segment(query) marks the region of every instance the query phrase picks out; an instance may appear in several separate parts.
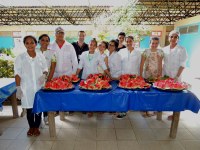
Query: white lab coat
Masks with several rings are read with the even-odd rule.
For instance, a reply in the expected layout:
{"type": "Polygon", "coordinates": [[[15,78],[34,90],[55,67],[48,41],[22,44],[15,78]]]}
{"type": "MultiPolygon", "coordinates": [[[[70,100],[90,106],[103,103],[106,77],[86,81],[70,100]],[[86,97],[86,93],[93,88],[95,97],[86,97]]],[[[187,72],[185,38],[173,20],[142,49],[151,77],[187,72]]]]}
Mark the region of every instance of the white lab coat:
{"type": "Polygon", "coordinates": [[[116,78],[120,77],[122,69],[121,57],[117,52],[113,52],[108,58],[108,64],[110,71],[111,77],[116,78]]]}
{"type": "Polygon", "coordinates": [[[46,60],[46,63],[49,70],[51,66],[51,62],[53,62],[51,61],[56,62],[56,60],[55,51],[48,49],[45,51],[43,51],[43,53],[42,52],[39,48],[36,48],[36,52],[38,52],[42,54],[44,55],[44,56],[46,60]]]}
{"type": "MultiPolygon", "coordinates": [[[[106,57],[108,57],[105,53],[101,54],[100,52],[96,52],[98,53],[98,57],[100,58],[97,58],[101,61],[103,61],[106,62],[104,61],[106,57]]],[[[98,72],[103,74],[104,72],[104,70],[100,64],[98,66],[98,72]]]]}
{"type": "MultiPolygon", "coordinates": [[[[163,74],[164,75],[166,75],[172,78],[176,77],[177,74],[179,69],[181,66],[184,67],[186,66],[187,54],[186,49],[178,45],[174,48],[175,49],[170,50],[170,46],[167,46],[163,48],[164,56],[163,74]]],[[[181,79],[181,75],[178,80],[180,81],[181,79]]]]}
{"type": "Polygon", "coordinates": [[[34,99],[35,93],[43,86],[39,84],[39,79],[43,74],[43,72],[48,71],[46,63],[44,56],[40,53],[36,52],[36,57],[34,58],[30,57],[27,52],[24,52],[16,58],[14,66],[14,69],[15,75],[19,75],[21,79],[20,85],[23,93],[22,99],[21,100],[22,104],[22,108],[32,108],[33,106],[34,99]]]}
{"type": "Polygon", "coordinates": [[[100,59],[98,51],[97,53],[96,51],[93,55],[93,59],[89,61],[89,51],[86,51],[82,53],[80,57],[80,60],[78,68],[81,69],[83,69],[82,77],[80,78],[85,79],[87,78],[89,74],[94,74],[99,73],[97,68],[99,64],[100,65],[101,65],[104,71],[105,70],[107,69],[105,62],[100,59]]]}
{"type": "Polygon", "coordinates": [[[122,74],[134,74],[139,75],[140,70],[141,54],[139,50],[135,48],[134,49],[130,54],[130,51],[126,48],[122,49],[118,52],[120,54],[122,61],[122,74]]]}
{"type": "Polygon", "coordinates": [[[74,48],[72,44],[71,44],[66,41],[65,42],[60,50],[59,45],[55,42],[50,45],[50,49],[54,51],[55,51],[56,61],[56,66],[55,70],[54,77],[57,77],[62,75],[66,75],[71,76],[72,74],[76,74],[77,66],[78,68],[78,63],[76,53],[74,48]]]}

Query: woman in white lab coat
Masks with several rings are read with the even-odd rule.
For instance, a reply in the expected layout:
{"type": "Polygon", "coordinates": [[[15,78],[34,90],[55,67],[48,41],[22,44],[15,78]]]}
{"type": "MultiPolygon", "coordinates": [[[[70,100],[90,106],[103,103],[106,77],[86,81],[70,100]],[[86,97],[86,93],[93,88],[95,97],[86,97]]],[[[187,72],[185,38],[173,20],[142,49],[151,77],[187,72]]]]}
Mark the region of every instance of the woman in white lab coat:
{"type": "Polygon", "coordinates": [[[126,41],[127,47],[123,49],[121,49],[118,53],[120,54],[122,61],[122,74],[133,74],[140,75],[140,68],[141,56],[141,52],[133,46],[134,44],[134,40],[133,36],[128,36],[127,38],[126,36],[126,41]]]}
{"type": "Polygon", "coordinates": [[[169,76],[169,77],[177,79],[179,81],[181,81],[181,75],[185,67],[187,58],[187,53],[185,48],[179,45],[178,46],[178,42],[180,35],[180,33],[178,31],[174,30],[172,31],[171,31],[169,35],[169,39],[170,45],[167,46],[163,48],[164,55],[164,59],[163,74],[169,76]]]}
{"type": "Polygon", "coordinates": [[[121,74],[122,65],[121,64],[121,57],[117,52],[118,46],[118,42],[115,40],[111,40],[109,43],[108,47],[109,53],[108,60],[108,64],[110,73],[113,80],[119,80],[119,78],[121,74]]]}
{"type": "Polygon", "coordinates": [[[72,74],[76,74],[77,66],[78,68],[78,63],[76,53],[74,48],[73,45],[68,42],[64,40],[64,29],[60,27],[58,27],[57,29],[56,27],[55,33],[56,39],[54,43],[50,45],[50,49],[54,51],[55,51],[56,59],[56,66],[54,74],[54,77],[63,76],[61,75],[66,75],[71,76],[72,74]]]}
{"type": "Polygon", "coordinates": [[[106,75],[107,74],[110,78],[110,74],[106,66],[105,62],[101,59],[100,60],[99,54],[100,56],[99,52],[95,52],[95,50],[97,47],[97,41],[94,39],[92,39],[89,44],[89,51],[83,52],[80,57],[80,60],[79,65],[77,71],[77,73],[75,74],[79,75],[80,71],[83,69],[82,77],[80,78],[85,79],[87,78],[89,74],[94,74],[99,73],[97,67],[98,69],[98,64],[99,66],[100,64],[103,69],[106,75]]]}
{"type": "MultiPolygon", "coordinates": [[[[98,46],[99,57],[101,58],[98,58],[103,60],[101,61],[104,61],[106,65],[107,69],[108,67],[108,52],[107,47],[108,49],[108,43],[105,41],[101,41],[99,45],[98,46]]],[[[104,73],[104,71],[101,65],[99,65],[98,68],[98,72],[100,73],[104,73]]]]}
{"type": "Polygon", "coordinates": [[[16,97],[21,100],[22,104],[22,108],[26,108],[27,112],[27,119],[30,127],[27,133],[28,136],[38,136],[40,135],[39,126],[41,122],[41,113],[37,114],[32,113],[32,111],[34,99],[35,94],[41,87],[44,84],[48,71],[46,63],[44,56],[40,53],[37,53],[35,50],[37,44],[37,40],[32,36],[26,36],[23,41],[27,50],[28,51],[21,54],[16,58],[14,66],[16,84],[17,88],[16,97]]]}
{"type": "MultiPolygon", "coordinates": [[[[47,34],[44,34],[40,35],[38,39],[38,43],[40,44],[40,48],[36,49],[36,52],[41,52],[44,56],[45,57],[48,70],[49,73],[48,74],[47,81],[50,81],[53,77],[55,71],[56,63],[56,57],[54,53],[55,53],[55,51],[48,49],[48,47],[50,42],[50,38],[47,34]]],[[[43,119],[45,124],[47,125],[48,123],[48,117],[47,112],[43,112],[43,117],[44,117],[43,119]]]]}
{"type": "MultiPolygon", "coordinates": [[[[122,75],[125,74],[131,74],[140,75],[140,69],[141,55],[140,51],[134,47],[134,40],[133,36],[129,36],[127,37],[126,38],[126,45],[127,47],[123,49],[121,49],[118,53],[120,54],[122,61],[122,75]]],[[[126,113],[119,113],[117,116],[118,119],[124,118],[126,115],[126,113]]]]}
{"type": "MultiPolygon", "coordinates": [[[[186,65],[187,55],[186,49],[178,44],[178,39],[179,41],[180,34],[178,31],[174,30],[169,33],[169,39],[170,45],[167,46],[163,48],[164,56],[163,74],[175,79],[176,80],[181,81],[181,75],[186,65]]],[[[171,114],[169,117],[168,115],[168,120],[172,120],[173,116],[171,114]]]]}
{"type": "MultiPolygon", "coordinates": [[[[83,69],[82,77],[80,78],[85,79],[89,76],[87,75],[99,73],[97,68],[99,64],[103,69],[105,73],[106,74],[111,78],[110,74],[108,70],[104,61],[99,57],[100,53],[99,52],[95,52],[95,50],[97,47],[97,41],[94,39],[92,39],[89,44],[89,51],[86,51],[81,54],[80,59],[79,65],[77,71],[77,77],[82,69],[83,69]]],[[[90,112],[88,113],[88,117],[92,117],[94,113],[90,112]]]]}

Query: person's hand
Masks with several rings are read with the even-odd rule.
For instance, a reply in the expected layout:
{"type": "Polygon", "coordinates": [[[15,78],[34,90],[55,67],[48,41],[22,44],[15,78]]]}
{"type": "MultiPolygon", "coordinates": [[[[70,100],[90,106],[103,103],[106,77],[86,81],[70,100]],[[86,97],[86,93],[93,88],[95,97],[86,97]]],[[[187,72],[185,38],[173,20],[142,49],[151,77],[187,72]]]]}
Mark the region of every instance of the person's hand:
{"type": "Polygon", "coordinates": [[[21,86],[17,86],[16,89],[17,89],[16,93],[16,97],[17,99],[21,99],[23,95],[23,93],[21,89],[21,86]]]}
{"type": "Polygon", "coordinates": [[[178,81],[178,77],[177,75],[174,79],[177,83],[178,81]]]}
{"type": "Polygon", "coordinates": [[[39,79],[39,84],[42,85],[45,83],[46,79],[46,75],[44,73],[39,79]]]}

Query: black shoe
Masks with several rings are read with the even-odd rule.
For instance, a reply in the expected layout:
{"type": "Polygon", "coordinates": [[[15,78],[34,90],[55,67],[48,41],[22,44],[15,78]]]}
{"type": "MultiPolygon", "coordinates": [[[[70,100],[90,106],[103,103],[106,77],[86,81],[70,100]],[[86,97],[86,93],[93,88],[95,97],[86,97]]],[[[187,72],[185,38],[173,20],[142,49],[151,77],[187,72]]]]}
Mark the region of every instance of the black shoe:
{"type": "Polygon", "coordinates": [[[126,117],[126,113],[119,113],[116,117],[116,119],[124,119],[122,118],[126,117]]]}

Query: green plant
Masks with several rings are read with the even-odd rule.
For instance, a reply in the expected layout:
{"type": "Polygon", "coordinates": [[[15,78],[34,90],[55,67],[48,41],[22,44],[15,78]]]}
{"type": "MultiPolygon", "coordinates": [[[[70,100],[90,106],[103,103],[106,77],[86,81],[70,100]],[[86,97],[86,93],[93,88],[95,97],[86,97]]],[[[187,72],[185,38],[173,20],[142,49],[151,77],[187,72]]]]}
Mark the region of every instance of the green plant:
{"type": "Polygon", "coordinates": [[[0,48],[0,53],[2,53],[8,55],[9,55],[14,58],[15,56],[13,53],[11,48],[0,48]]]}
{"type": "Polygon", "coordinates": [[[0,59],[0,78],[13,78],[14,76],[14,62],[9,60],[8,62],[8,60],[4,60],[0,59]]]}

